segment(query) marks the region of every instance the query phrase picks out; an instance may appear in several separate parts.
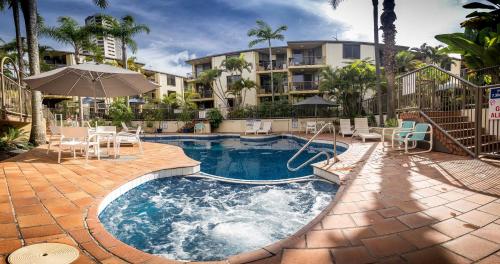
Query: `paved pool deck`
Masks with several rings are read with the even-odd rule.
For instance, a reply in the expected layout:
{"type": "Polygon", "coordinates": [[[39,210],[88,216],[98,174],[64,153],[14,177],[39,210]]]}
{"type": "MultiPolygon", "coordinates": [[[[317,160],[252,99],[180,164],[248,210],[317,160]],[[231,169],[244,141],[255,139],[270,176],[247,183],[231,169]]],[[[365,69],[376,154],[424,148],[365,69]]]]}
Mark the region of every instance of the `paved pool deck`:
{"type": "MultiPolygon", "coordinates": [[[[252,252],[244,253],[216,263],[285,263],[289,264],[360,263],[500,263],[500,168],[481,161],[435,152],[409,156],[384,147],[380,142],[361,143],[354,140],[347,152],[340,156],[341,161],[327,169],[342,176],[345,181],[328,210],[316,220],[288,239],[252,252]]],[[[150,172],[162,169],[184,168],[197,166],[199,162],[189,159],[179,147],[145,142],[143,155],[138,155],[137,148],[124,148],[121,159],[89,160],[88,164],[80,157],[73,161],[68,152],[62,164],[57,164],[57,153],[46,154],[44,146],[0,163],[0,263],[5,263],[9,253],[22,246],[43,242],[60,242],[80,248],[80,258],[74,263],[180,263],[150,255],[125,245],[107,233],[97,219],[97,206],[104,197],[123,184],[150,172]]],[[[348,144],[352,140],[339,138],[348,144]]],[[[330,139],[328,135],[320,139],[330,139]]]]}

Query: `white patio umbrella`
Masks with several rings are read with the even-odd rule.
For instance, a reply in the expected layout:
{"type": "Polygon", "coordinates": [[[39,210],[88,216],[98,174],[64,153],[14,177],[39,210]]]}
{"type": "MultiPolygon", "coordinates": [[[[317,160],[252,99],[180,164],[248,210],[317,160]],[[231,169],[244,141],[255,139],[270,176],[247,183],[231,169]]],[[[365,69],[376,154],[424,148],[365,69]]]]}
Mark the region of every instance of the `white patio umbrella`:
{"type": "Polygon", "coordinates": [[[38,90],[47,94],[86,97],[109,97],[128,96],[142,94],[148,92],[157,88],[158,86],[150,81],[141,73],[104,64],[85,63],[60,68],[25,78],[25,82],[29,85],[31,89],[38,90]]]}

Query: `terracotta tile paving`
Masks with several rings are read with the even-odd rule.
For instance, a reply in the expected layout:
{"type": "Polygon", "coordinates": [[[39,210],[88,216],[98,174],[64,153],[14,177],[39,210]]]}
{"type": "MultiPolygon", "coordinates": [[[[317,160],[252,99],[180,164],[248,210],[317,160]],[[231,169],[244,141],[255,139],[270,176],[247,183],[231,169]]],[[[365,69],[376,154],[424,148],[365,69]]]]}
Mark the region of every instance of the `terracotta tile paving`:
{"type": "MultiPolygon", "coordinates": [[[[378,142],[361,143],[354,141],[347,152],[340,156],[340,162],[325,169],[339,175],[344,182],[328,212],[292,237],[255,251],[233,256],[226,260],[211,263],[249,263],[260,264],[283,263],[317,264],[328,263],[459,263],[497,263],[500,258],[500,169],[480,161],[441,153],[430,153],[409,156],[385,148],[378,142]]],[[[74,160],[65,154],[63,164],[56,164],[56,154],[46,155],[42,147],[0,163],[0,258],[0,264],[4,262],[7,255],[23,245],[44,242],[57,242],[78,246],[82,256],[74,263],[181,263],[144,253],[124,244],[105,231],[96,216],[96,205],[109,193],[126,182],[152,171],[169,168],[196,166],[198,163],[186,157],[178,147],[151,143],[144,143],[145,155],[137,155],[136,149],[124,148],[123,155],[136,155],[133,159],[123,162],[110,159],[91,160],[86,164],[80,157],[74,160]]]]}

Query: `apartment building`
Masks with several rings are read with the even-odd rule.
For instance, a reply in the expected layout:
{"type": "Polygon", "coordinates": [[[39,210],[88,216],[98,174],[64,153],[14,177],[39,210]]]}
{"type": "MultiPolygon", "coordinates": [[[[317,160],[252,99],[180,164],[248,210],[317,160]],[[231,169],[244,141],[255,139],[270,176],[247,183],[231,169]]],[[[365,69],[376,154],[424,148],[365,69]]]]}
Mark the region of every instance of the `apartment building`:
{"type": "Polygon", "coordinates": [[[184,93],[184,90],[186,78],[182,76],[177,75],[164,72],[157,71],[151,70],[144,70],[143,72],[147,77],[148,79],[157,84],[161,86],[155,90],[143,95],[147,96],[152,99],[161,99],[165,95],[169,95],[174,93],[182,97],[184,93]]]}
{"type": "MultiPolygon", "coordinates": [[[[105,58],[110,59],[115,59],[122,60],[122,45],[121,40],[116,38],[112,36],[99,36],[97,37],[92,37],[92,41],[99,47],[100,47],[102,51],[105,58]]],[[[110,27],[112,22],[101,14],[94,14],[96,15],[88,16],[85,20],[85,25],[94,24],[100,25],[104,27],[110,27]]],[[[84,51],[84,55],[86,52],[88,55],[88,51],[84,51]]]]}
{"type": "MultiPolygon", "coordinates": [[[[274,90],[276,99],[287,100],[291,103],[297,102],[307,97],[321,93],[319,87],[321,70],[328,66],[335,67],[342,67],[347,63],[356,59],[374,58],[375,52],[373,43],[346,41],[289,41],[286,46],[274,47],[272,51],[272,58],[270,62],[267,48],[237,51],[194,59],[187,61],[192,67],[192,73],[188,74],[188,82],[201,97],[196,100],[200,108],[224,107],[226,103],[221,100],[228,100],[228,105],[232,104],[232,98],[227,99],[214,95],[210,87],[196,82],[197,77],[204,71],[212,68],[219,67],[226,57],[243,55],[247,62],[251,63],[253,67],[251,72],[244,72],[242,76],[236,76],[236,78],[248,78],[257,83],[257,89],[253,89],[243,94],[245,105],[254,105],[271,100],[272,95],[271,86],[270,69],[272,64],[275,81],[274,90]]],[[[227,84],[233,76],[223,74],[220,79],[221,87],[227,91],[227,84]]],[[[408,47],[398,47],[403,50],[408,47]]]]}

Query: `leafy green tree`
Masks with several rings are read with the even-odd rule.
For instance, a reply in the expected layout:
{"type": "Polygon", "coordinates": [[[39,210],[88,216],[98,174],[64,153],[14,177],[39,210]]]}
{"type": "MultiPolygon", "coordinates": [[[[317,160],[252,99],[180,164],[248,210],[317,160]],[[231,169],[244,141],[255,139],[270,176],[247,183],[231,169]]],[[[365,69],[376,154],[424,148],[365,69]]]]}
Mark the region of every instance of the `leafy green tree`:
{"type": "Polygon", "coordinates": [[[204,85],[210,87],[210,88],[213,92],[213,93],[219,100],[223,102],[228,106],[227,103],[224,90],[222,87],[222,84],[220,78],[223,72],[223,70],[219,68],[215,67],[216,68],[209,69],[204,71],[200,74],[199,75],[196,81],[196,82],[204,85]]]}
{"type": "Polygon", "coordinates": [[[49,37],[63,44],[71,45],[74,50],[74,52],[76,63],[80,63],[80,55],[84,49],[94,49],[95,44],[91,41],[91,37],[94,35],[95,25],[87,25],[83,26],[79,25],[77,21],[70,17],[66,16],[62,16],[57,19],[58,27],[45,27],[40,30],[41,35],[49,37]]]}
{"type": "Polygon", "coordinates": [[[267,43],[268,45],[270,68],[271,83],[272,101],[274,104],[274,82],[272,58],[272,49],[271,40],[278,40],[283,41],[285,38],[283,34],[288,28],[286,25],[281,25],[275,30],[272,29],[271,26],[262,20],[256,20],[257,27],[249,30],[247,34],[250,37],[255,37],[249,44],[250,48],[260,43],[267,43]]]}
{"type": "Polygon", "coordinates": [[[236,101],[235,102],[235,106],[238,107],[244,105],[244,95],[246,91],[252,89],[256,88],[256,83],[249,79],[242,79],[235,82],[228,87],[227,95],[228,94],[233,95],[236,101]]]}
{"type": "Polygon", "coordinates": [[[219,109],[215,108],[211,109],[207,112],[207,119],[208,119],[211,126],[211,128],[216,129],[219,127],[223,120],[223,117],[219,109]]]}
{"type": "Polygon", "coordinates": [[[127,47],[131,49],[132,53],[136,53],[137,49],[137,44],[134,39],[135,36],[141,33],[145,33],[149,34],[150,30],[148,26],[144,24],[136,24],[134,17],[130,15],[126,15],[118,21],[111,17],[107,16],[107,18],[112,24],[108,27],[104,27],[100,29],[102,35],[109,35],[113,36],[121,41],[122,45],[122,65],[124,68],[128,68],[127,57],[127,47]]]}
{"type": "Polygon", "coordinates": [[[478,2],[472,2],[464,5],[463,7],[466,9],[471,9],[490,10],[489,12],[479,11],[474,11],[466,16],[467,20],[466,20],[461,23],[461,27],[479,30],[486,28],[495,28],[500,22],[500,0],[487,0],[490,4],[478,2]]]}
{"type": "Polygon", "coordinates": [[[474,70],[500,65],[500,24],[499,20],[500,10],[500,0],[487,0],[494,5],[489,5],[475,2],[464,5],[463,7],[469,9],[484,9],[493,10],[490,12],[483,12],[475,11],[466,16],[469,18],[460,24],[464,27],[464,32],[453,33],[449,34],[442,34],[435,36],[436,39],[448,45],[444,50],[444,52],[461,54],[463,61],[468,68],[474,70]]]}
{"type": "Polygon", "coordinates": [[[396,54],[396,63],[398,71],[398,73],[403,73],[411,71],[416,69],[422,66],[423,62],[417,59],[415,53],[410,51],[404,50],[405,51],[401,51],[396,54]]]}
{"type": "MultiPolygon", "coordinates": [[[[380,51],[379,36],[379,24],[378,26],[379,19],[378,10],[379,0],[372,0],[373,12],[373,22],[374,44],[375,57],[376,77],[376,88],[378,96],[377,98],[378,102],[378,110],[381,114],[383,112],[382,105],[382,96],[381,79],[380,74],[381,76],[380,63],[380,56],[379,49],[380,51]]],[[[340,3],[345,0],[330,0],[330,3],[335,10],[340,3]]],[[[380,115],[379,124],[383,124],[383,115],[380,115]]]]}
{"type": "Polygon", "coordinates": [[[445,51],[447,51],[440,45],[434,47],[427,44],[428,43],[423,43],[420,47],[416,48],[412,48],[411,51],[415,52],[416,58],[426,63],[427,64],[431,64],[436,65],[442,68],[445,68],[450,65],[454,63],[445,51]]]}
{"type": "Polygon", "coordinates": [[[327,93],[332,99],[341,105],[343,113],[343,116],[350,117],[358,116],[362,114],[362,101],[368,91],[374,89],[376,82],[376,76],[375,67],[369,60],[365,59],[363,60],[356,60],[343,67],[334,69],[329,67],[322,70],[321,75],[320,90],[327,93]]]}
{"type": "Polygon", "coordinates": [[[128,106],[123,98],[115,98],[115,99],[112,103],[109,108],[109,114],[112,120],[113,125],[119,126],[122,122],[123,122],[127,123],[131,121],[133,117],[133,113],[130,107],[128,106]]]}

